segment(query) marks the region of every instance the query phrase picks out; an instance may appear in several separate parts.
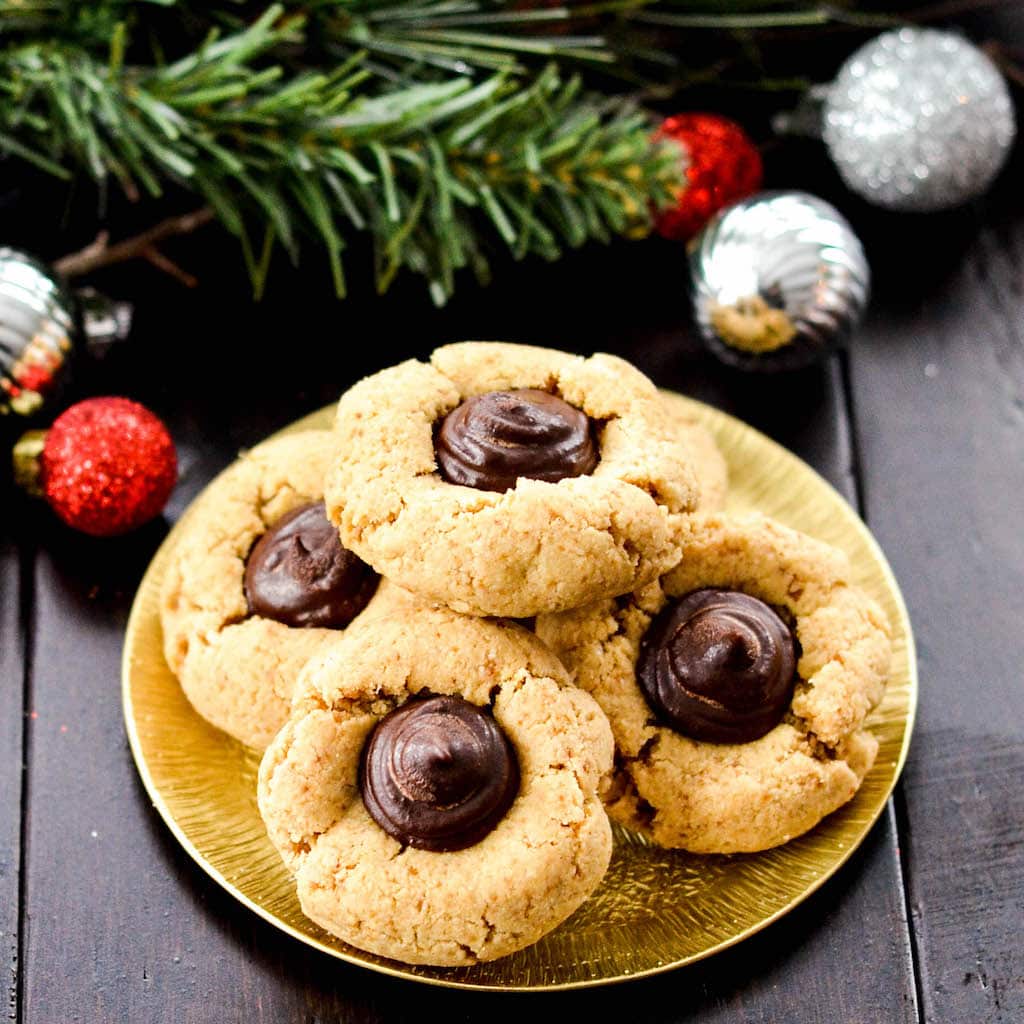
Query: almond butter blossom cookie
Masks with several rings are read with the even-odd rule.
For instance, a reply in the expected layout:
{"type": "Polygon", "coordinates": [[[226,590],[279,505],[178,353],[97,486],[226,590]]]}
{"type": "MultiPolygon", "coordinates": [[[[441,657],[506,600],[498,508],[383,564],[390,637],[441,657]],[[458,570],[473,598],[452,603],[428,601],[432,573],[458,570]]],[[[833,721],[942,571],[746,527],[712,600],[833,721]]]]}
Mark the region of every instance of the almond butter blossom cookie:
{"type": "Polygon", "coordinates": [[[536,631],[559,654],[581,687],[594,696],[610,720],[616,744],[616,772],[604,796],[611,816],[653,837],[659,844],[705,854],[757,851],[787,842],[851,799],[874,761],[878,741],[861,726],[883,695],[891,658],[889,626],[881,608],[850,582],[850,566],[842,552],[759,515],[739,517],[698,514],[678,522],[681,564],[656,582],[624,599],[602,601],[567,613],[537,617],[536,631]]]}
{"type": "Polygon", "coordinates": [[[305,431],[260,444],[218,477],[205,491],[186,519],[160,594],[165,657],[190,701],[204,718],[246,744],[262,750],[287,719],[294,682],[302,665],[368,607],[386,600],[386,585],[379,588],[376,573],[341,546],[322,504],[323,476],[334,454],[334,438],[329,431],[305,431]]]}
{"type": "Polygon", "coordinates": [[[457,965],[498,958],[531,944],[570,915],[597,885],[609,864],[612,832],[597,792],[600,779],[611,769],[613,745],[608,723],[593,699],[571,685],[563,667],[535,636],[515,624],[465,617],[412,599],[395,615],[365,619],[305,666],[290,721],[266,751],[259,772],[258,801],[270,838],[295,876],[303,912],[328,931],[362,950],[410,963],[457,965]]]}
{"type": "Polygon", "coordinates": [[[664,413],[672,426],[676,442],[686,454],[691,464],[697,486],[697,507],[702,513],[719,511],[724,507],[728,491],[728,465],[711,431],[700,422],[694,413],[677,401],[663,400],[664,413]]]}
{"type": "Polygon", "coordinates": [[[385,576],[423,596],[468,614],[524,617],[626,592],[651,581],[678,559],[669,519],[696,506],[697,487],[686,446],[679,444],[652,382],[623,360],[605,354],[584,358],[548,349],[499,343],[467,342],[437,349],[428,364],[411,360],[364,379],[340,399],[336,427],[339,454],[327,478],[325,492],[329,516],[338,526],[343,543],[385,576]]]}

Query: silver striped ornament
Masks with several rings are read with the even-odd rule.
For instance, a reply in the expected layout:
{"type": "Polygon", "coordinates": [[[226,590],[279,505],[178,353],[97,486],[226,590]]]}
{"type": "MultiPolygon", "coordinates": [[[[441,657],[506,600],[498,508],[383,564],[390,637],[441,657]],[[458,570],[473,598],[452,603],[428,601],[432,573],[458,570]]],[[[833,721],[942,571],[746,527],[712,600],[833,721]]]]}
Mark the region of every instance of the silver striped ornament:
{"type": "Polygon", "coordinates": [[[847,340],[862,318],[870,292],[870,271],[861,243],[841,214],[827,202],[804,192],[764,192],[733,204],[717,214],[690,248],[690,267],[695,315],[705,345],[723,362],[742,369],[769,371],[797,368],[815,361],[847,340]]]}
{"type": "Polygon", "coordinates": [[[77,334],[74,299],[58,278],[42,263],[21,251],[0,246],[0,415],[32,416],[59,388],[74,346],[77,334]]]}
{"type": "Polygon", "coordinates": [[[112,299],[88,287],[70,290],[59,275],[44,263],[25,252],[7,247],[0,247],[0,416],[29,418],[53,402],[66,383],[72,359],[82,347],[92,359],[101,359],[114,344],[127,339],[132,325],[133,310],[130,303],[112,299]]]}

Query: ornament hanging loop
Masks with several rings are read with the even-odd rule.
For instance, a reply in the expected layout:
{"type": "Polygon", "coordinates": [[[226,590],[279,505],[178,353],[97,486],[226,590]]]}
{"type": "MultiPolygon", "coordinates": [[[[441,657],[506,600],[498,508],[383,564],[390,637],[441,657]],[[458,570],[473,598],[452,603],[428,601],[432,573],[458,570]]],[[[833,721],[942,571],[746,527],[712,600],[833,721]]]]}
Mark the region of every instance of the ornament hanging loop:
{"type": "Polygon", "coordinates": [[[127,339],[131,331],[134,309],[132,303],[112,299],[91,287],[76,288],[74,294],[78,307],[81,325],[89,355],[98,359],[104,357],[112,346],[127,339]]]}

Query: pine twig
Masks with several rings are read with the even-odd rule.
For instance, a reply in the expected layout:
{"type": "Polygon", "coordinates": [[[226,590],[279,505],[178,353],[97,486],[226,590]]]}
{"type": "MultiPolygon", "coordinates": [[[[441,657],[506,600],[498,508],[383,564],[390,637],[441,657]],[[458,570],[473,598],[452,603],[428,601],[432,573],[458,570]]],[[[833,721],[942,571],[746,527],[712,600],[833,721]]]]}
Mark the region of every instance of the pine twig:
{"type": "Polygon", "coordinates": [[[157,269],[167,274],[175,279],[186,288],[195,288],[198,284],[198,278],[186,271],[164,254],[154,247],[148,247],[142,251],[141,256],[148,262],[157,269]]]}
{"type": "Polygon", "coordinates": [[[66,278],[78,277],[117,263],[142,258],[175,277],[188,287],[195,287],[196,279],[171,261],[159,251],[157,244],[169,238],[189,234],[215,219],[212,208],[205,206],[187,214],[167,218],[139,234],[110,246],[108,231],[101,231],[93,242],[76,252],[61,257],[53,264],[56,271],[66,278]]]}

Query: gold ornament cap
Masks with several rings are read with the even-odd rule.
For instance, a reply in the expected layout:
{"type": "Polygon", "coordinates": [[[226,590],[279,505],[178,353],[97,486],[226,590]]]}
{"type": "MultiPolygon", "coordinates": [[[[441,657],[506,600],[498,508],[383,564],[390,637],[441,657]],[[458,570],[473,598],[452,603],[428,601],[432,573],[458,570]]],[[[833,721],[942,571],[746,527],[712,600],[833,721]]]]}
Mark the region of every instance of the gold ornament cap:
{"type": "Polygon", "coordinates": [[[13,473],[16,484],[27,493],[35,497],[41,497],[43,493],[41,482],[41,457],[48,432],[39,428],[25,432],[14,446],[12,453],[13,473]]]}

